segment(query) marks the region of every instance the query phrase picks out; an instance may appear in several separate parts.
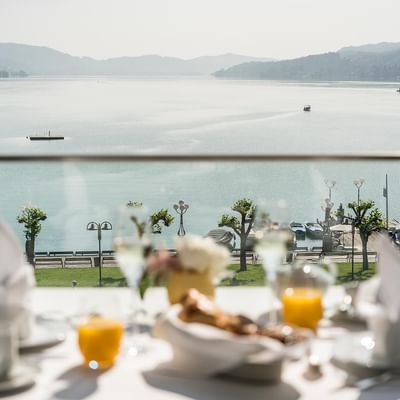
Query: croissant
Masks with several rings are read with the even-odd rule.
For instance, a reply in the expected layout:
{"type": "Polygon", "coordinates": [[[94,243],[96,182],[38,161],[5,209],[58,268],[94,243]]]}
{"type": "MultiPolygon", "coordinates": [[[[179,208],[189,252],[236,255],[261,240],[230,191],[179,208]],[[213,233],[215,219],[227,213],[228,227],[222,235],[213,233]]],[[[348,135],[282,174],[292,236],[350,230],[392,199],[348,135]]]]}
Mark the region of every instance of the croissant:
{"type": "Polygon", "coordinates": [[[306,336],[297,328],[286,325],[269,325],[265,327],[259,326],[256,322],[249,318],[242,315],[233,315],[225,312],[214,304],[215,303],[195,289],[191,289],[179,300],[182,307],[179,317],[183,322],[190,323],[200,323],[216,327],[235,334],[242,335],[258,335],[268,337],[279,341],[286,345],[295,344],[306,339],[306,336]]]}

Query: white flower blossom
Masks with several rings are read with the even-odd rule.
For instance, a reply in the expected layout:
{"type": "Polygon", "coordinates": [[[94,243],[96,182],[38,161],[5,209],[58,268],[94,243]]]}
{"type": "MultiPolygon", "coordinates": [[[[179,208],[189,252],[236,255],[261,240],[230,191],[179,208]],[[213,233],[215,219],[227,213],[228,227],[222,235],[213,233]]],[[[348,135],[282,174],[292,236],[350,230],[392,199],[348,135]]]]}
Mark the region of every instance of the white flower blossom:
{"type": "Polygon", "coordinates": [[[224,247],[215,243],[215,242],[211,237],[204,238],[200,236],[192,235],[187,235],[176,240],[176,247],[179,261],[183,269],[199,272],[204,272],[208,270],[211,276],[215,277],[225,270],[230,261],[230,252],[224,247]]]}

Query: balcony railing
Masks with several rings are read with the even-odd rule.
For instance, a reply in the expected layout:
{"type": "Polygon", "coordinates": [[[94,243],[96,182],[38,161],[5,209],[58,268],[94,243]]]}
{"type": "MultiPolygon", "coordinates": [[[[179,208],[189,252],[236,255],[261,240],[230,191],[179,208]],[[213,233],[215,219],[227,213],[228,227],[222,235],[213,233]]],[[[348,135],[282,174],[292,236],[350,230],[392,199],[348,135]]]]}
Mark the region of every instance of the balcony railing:
{"type": "MultiPolygon", "coordinates": [[[[359,191],[361,199],[371,199],[393,226],[400,217],[400,187],[397,183],[400,173],[400,151],[391,153],[349,154],[202,154],[180,155],[153,154],[119,155],[112,154],[18,155],[0,155],[0,217],[10,225],[24,244],[23,228],[15,220],[23,206],[29,204],[42,208],[48,217],[37,240],[36,252],[72,252],[80,254],[97,248],[97,236],[86,230],[87,223],[91,221],[115,221],[115,209],[131,200],[143,202],[150,212],[166,207],[175,218],[174,223],[153,238],[156,243],[163,241],[166,248],[174,248],[174,239],[179,229],[179,217],[172,206],[182,199],[191,206],[184,216],[185,232],[203,235],[216,228],[222,214],[234,214],[230,208],[237,199],[248,198],[256,202],[262,199],[273,202],[285,200],[287,208],[287,222],[324,222],[326,201],[331,194],[332,217],[341,204],[346,214],[350,212],[346,204],[357,200],[358,191],[353,182],[361,177],[365,180],[359,191]],[[329,188],[325,182],[330,179],[335,181],[335,185],[329,188]],[[386,174],[389,184],[386,188],[386,174]]],[[[321,240],[307,237],[297,240],[298,254],[315,253],[322,245],[321,240]]],[[[338,240],[347,251],[342,261],[349,261],[349,238],[336,234],[338,240]]],[[[103,233],[103,249],[111,249],[113,235],[112,231],[103,233]]],[[[88,265],[95,265],[94,255],[89,255],[88,265]]],[[[373,245],[370,251],[371,261],[375,256],[373,245]]],[[[360,256],[360,248],[356,248],[356,257],[360,256]]],[[[75,264],[73,258],[65,264],[75,264]]]]}

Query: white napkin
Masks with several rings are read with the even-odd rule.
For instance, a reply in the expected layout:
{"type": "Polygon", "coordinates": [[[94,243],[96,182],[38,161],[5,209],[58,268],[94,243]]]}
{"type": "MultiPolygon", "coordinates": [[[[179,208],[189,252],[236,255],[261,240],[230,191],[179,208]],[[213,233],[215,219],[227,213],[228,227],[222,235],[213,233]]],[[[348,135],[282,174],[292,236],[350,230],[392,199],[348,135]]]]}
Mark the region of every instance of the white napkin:
{"type": "Polygon", "coordinates": [[[377,361],[387,363],[394,366],[400,366],[400,259],[400,250],[391,242],[387,236],[380,235],[376,242],[379,259],[378,257],[377,275],[368,281],[360,285],[356,300],[356,306],[359,313],[367,320],[368,326],[374,336],[375,344],[373,350],[373,358],[377,361]]]}
{"type": "Polygon", "coordinates": [[[173,352],[173,359],[169,364],[165,363],[163,367],[181,374],[203,377],[211,376],[223,372],[228,371],[246,362],[248,356],[263,352],[264,359],[272,362],[282,360],[286,355],[285,346],[275,340],[264,337],[235,335],[220,329],[200,323],[184,323],[178,317],[181,305],[175,305],[164,315],[158,319],[153,330],[154,337],[166,340],[171,345],[173,352]]]}
{"type": "Polygon", "coordinates": [[[32,267],[26,262],[23,251],[19,244],[17,239],[8,227],[0,220],[0,306],[6,308],[14,308],[19,311],[19,330],[21,338],[26,338],[31,334],[32,316],[30,305],[32,304],[31,297],[32,288],[35,286],[35,281],[32,267]]]}

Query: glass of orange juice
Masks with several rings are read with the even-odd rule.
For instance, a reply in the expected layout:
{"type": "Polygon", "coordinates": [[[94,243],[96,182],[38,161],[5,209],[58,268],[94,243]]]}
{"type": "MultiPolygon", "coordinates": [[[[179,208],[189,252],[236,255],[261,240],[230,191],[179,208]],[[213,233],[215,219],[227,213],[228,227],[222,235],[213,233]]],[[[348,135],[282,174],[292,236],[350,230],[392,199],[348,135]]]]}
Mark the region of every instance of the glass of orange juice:
{"type": "Polygon", "coordinates": [[[281,296],[283,316],[283,319],[286,323],[309,329],[316,330],[319,322],[323,316],[322,293],[320,289],[305,287],[300,287],[296,288],[286,288],[281,296]]]}
{"type": "Polygon", "coordinates": [[[300,327],[316,330],[320,321],[323,317],[323,297],[327,289],[335,283],[336,273],[336,266],[331,263],[322,264],[300,263],[302,262],[291,265],[287,265],[286,268],[281,268],[278,274],[278,280],[280,288],[280,299],[282,303],[282,309],[283,319],[286,323],[296,325],[300,327]]]}
{"type": "Polygon", "coordinates": [[[80,350],[84,358],[84,365],[92,369],[102,369],[109,368],[114,365],[115,360],[119,351],[124,330],[122,323],[118,320],[110,319],[99,316],[93,316],[78,325],[78,341],[80,350]]]}

